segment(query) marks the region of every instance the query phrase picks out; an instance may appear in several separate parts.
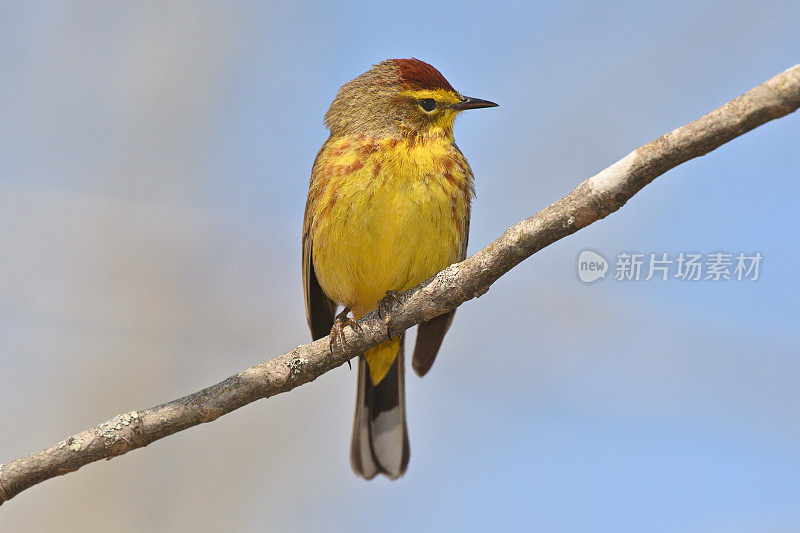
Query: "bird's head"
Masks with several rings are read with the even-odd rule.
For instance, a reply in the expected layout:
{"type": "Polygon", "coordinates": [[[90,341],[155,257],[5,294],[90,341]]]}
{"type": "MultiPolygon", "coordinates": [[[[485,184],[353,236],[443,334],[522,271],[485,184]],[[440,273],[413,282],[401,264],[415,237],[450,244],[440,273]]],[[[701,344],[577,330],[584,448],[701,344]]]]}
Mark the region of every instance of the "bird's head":
{"type": "Polygon", "coordinates": [[[363,134],[376,137],[414,135],[425,137],[438,136],[452,136],[453,123],[456,115],[463,110],[497,106],[494,102],[463,96],[457,92],[436,68],[418,59],[389,59],[379,63],[372,68],[341,87],[325,116],[325,123],[333,135],[363,134]]]}

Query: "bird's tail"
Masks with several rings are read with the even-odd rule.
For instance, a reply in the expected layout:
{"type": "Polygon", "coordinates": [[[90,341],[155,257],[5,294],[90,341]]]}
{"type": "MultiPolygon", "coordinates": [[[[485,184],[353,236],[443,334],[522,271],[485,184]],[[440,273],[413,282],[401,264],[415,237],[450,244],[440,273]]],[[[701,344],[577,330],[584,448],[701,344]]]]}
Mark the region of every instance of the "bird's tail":
{"type": "Polygon", "coordinates": [[[359,357],[358,366],[358,385],[350,457],[353,470],[366,479],[371,479],[381,473],[392,479],[396,479],[403,475],[408,463],[410,451],[407,433],[405,408],[403,343],[402,338],[387,341],[370,350],[363,356],[359,357]],[[374,385],[367,358],[373,361],[385,360],[393,355],[387,351],[394,351],[396,355],[387,373],[374,385]]]}

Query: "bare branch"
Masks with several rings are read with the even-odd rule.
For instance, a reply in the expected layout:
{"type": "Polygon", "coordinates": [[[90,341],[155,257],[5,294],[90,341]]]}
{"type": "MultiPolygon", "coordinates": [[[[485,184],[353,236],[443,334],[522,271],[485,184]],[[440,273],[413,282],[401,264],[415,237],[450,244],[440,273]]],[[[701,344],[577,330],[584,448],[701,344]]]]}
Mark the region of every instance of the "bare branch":
{"type": "MultiPolygon", "coordinates": [[[[611,166],[582,183],[569,194],[540,212],[508,229],[497,239],[464,261],[451,266],[401,296],[393,311],[393,334],[455,308],[466,301],[484,294],[493,282],[532,254],[617,210],[643,187],[668,170],[688,160],[705,154],[727,142],[769,121],[793,112],[800,107],[800,64],[783,72],[712,112],[635,150],[611,166]]],[[[119,415],[93,428],[85,430],[49,448],[0,466],[0,504],[28,488],[47,479],[73,471],[88,463],[120,455],[187,428],[210,421],[258,399],[270,397],[311,381],[384,340],[386,335],[384,324],[374,311],[359,320],[364,332],[351,334],[345,352],[330,353],[328,337],[296,348],[243,371],[201,391],[147,410],[119,415]]]]}

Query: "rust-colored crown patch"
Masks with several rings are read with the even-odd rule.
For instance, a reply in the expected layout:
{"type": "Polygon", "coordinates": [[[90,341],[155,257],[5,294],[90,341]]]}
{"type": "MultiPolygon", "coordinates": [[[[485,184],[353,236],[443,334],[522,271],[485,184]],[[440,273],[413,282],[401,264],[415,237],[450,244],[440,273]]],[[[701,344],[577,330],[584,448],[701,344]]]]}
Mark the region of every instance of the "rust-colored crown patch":
{"type": "Polygon", "coordinates": [[[431,65],[415,58],[409,59],[396,59],[392,60],[395,65],[398,69],[402,83],[414,89],[443,89],[454,92],[456,91],[439,71],[431,65]]]}

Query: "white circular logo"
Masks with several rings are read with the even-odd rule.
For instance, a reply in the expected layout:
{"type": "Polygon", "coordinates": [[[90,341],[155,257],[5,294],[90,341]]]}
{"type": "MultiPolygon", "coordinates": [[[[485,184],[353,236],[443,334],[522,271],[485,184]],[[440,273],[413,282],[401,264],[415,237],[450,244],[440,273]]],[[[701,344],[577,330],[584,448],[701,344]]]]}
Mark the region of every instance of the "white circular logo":
{"type": "Polygon", "coordinates": [[[591,283],[600,279],[604,278],[608,268],[608,263],[602,255],[590,250],[584,250],[579,255],[577,264],[578,270],[578,275],[580,280],[585,283],[591,283]]]}

